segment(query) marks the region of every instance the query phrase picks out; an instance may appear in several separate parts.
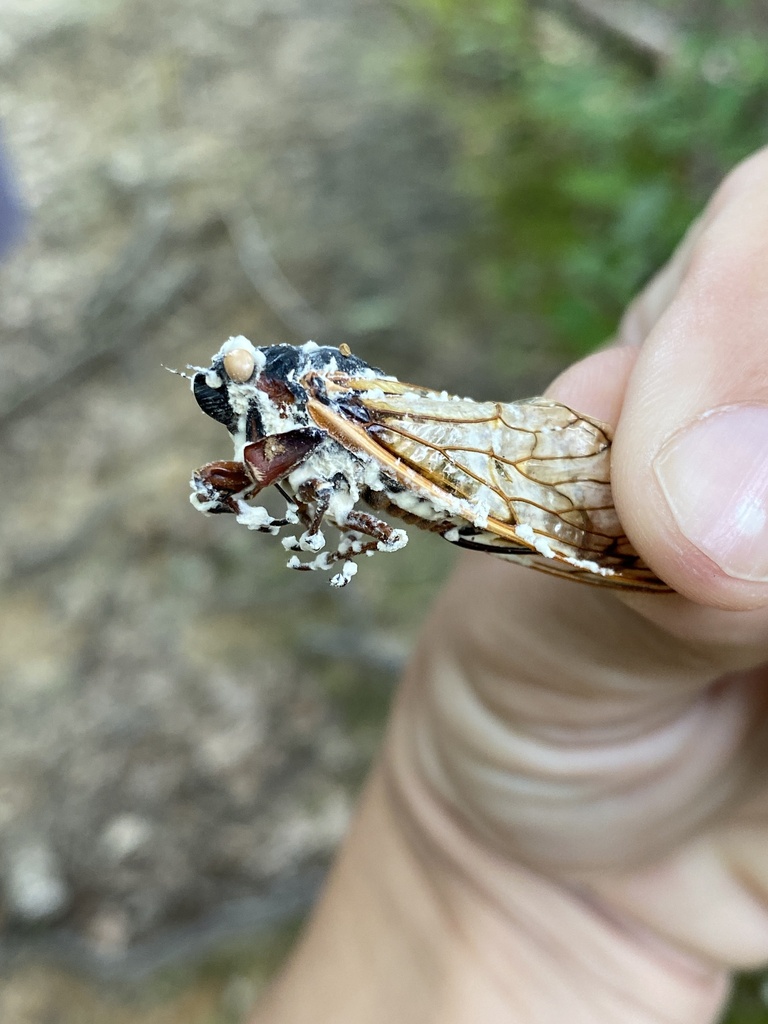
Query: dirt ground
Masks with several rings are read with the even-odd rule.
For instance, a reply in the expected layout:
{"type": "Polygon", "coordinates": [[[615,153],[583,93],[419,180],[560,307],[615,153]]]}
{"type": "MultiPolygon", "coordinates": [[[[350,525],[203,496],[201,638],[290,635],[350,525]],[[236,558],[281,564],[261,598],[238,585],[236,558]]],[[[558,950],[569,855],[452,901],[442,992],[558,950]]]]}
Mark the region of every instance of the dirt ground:
{"type": "MultiPolygon", "coordinates": [[[[285,927],[304,912],[347,821],[357,788],[376,746],[389,693],[429,598],[451,563],[450,547],[431,537],[413,537],[407,552],[370,561],[347,591],[330,591],[325,580],[286,571],[281,546],[195,513],[187,502],[189,472],[210,459],[230,456],[227,434],[198,412],[185,382],[162,369],[204,363],[229,334],[244,333],[257,343],[347,340],[356,353],[400,376],[464,391],[488,386],[493,349],[505,333],[471,302],[461,239],[474,211],[454,185],[450,133],[420,92],[414,57],[422,44],[393,8],[362,0],[4,0],[0,36],[0,119],[27,209],[26,238],[0,270],[0,781],[0,1019],[6,1024],[237,1021],[284,947],[285,927]]],[[[522,352],[520,393],[555,366],[550,357],[522,352]]]]}

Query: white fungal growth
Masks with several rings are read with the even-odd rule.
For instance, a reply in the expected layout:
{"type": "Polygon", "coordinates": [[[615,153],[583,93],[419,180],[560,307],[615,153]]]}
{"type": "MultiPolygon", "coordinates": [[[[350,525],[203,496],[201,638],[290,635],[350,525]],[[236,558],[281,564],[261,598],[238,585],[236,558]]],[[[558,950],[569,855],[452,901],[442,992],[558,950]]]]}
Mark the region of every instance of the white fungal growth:
{"type": "Polygon", "coordinates": [[[220,348],[218,355],[222,358],[230,352],[234,350],[244,350],[248,352],[253,356],[255,369],[258,373],[263,369],[266,363],[266,357],[263,350],[256,348],[245,336],[239,335],[230,337],[220,348]]]}
{"type": "Polygon", "coordinates": [[[240,524],[245,526],[250,530],[255,530],[261,532],[268,532],[272,534],[277,534],[281,527],[265,508],[261,506],[250,506],[246,502],[242,501],[238,503],[239,512],[236,517],[236,521],[240,524]]]}
{"type": "Polygon", "coordinates": [[[379,551],[393,552],[400,550],[405,547],[408,542],[408,535],[406,531],[402,529],[394,529],[387,540],[379,540],[376,546],[379,551]]]}
{"type": "Polygon", "coordinates": [[[548,541],[546,537],[536,533],[528,524],[518,524],[515,529],[516,533],[524,543],[529,544],[539,553],[548,558],[556,558],[557,554],[548,541]]]}
{"type": "Polygon", "coordinates": [[[334,575],[330,581],[330,585],[337,588],[345,586],[358,571],[358,566],[352,561],[345,561],[340,572],[334,575]]]}
{"type": "Polygon", "coordinates": [[[583,569],[600,576],[607,577],[616,575],[615,571],[611,568],[607,566],[601,566],[592,560],[575,558],[566,556],[565,561],[578,568],[583,569]]]}
{"type": "Polygon", "coordinates": [[[325,546],[326,541],[322,532],[318,531],[314,533],[307,531],[299,538],[299,546],[300,550],[316,552],[321,551],[325,546]]]}
{"type": "Polygon", "coordinates": [[[286,564],[288,568],[315,571],[327,571],[334,563],[333,552],[322,552],[314,559],[308,562],[302,562],[297,555],[293,555],[286,564]]]}
{"type": "Polygon", "coordinates": [[[210,515],[218,505],[217,501],[204,492],[194,489],[189,497],[190,503],[199,511],[206,515],[210,515]]]}
{"type": "Polygon", "coordinates": [[[537,552],[548,558],[561,558],[569,564],[577,568],[605,577],[615,576],[614,570],[609,567],[601,566],[593,560],[577,558],[560,554],[555,551],[547,539],[541,535],[534,532],[528,524],[517,524],[516,531],[520,539],[534,547],[537,552]]]}

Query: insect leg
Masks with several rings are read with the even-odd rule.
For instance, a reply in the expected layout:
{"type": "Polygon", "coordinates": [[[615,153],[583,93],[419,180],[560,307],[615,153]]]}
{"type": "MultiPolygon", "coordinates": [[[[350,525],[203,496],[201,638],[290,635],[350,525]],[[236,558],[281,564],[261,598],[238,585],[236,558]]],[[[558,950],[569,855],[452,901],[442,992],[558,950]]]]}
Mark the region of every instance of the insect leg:
{"type": "Polygon", "coordinates": [[[347,513],[344,523],[338,527],[342,534],[337,549],[331,552],[323,552],[310,562],[301,562],[295,554],[288,562],[288,567],[301,571],[328,570],[336,563],[343,562],[342,569],[331,578],[330,582],[333,587],[344,587],[357,572],[357,567],[353,559],[361,555],[371,555],[378,551],[396,551],[406,545],[408,537],[404,530],[394,528],[387,523],[365,512],[353,509],[347,513]]]}
{"type": "MultiPolygon", "coordinates": [[[[280,434],[267,436],[245,446],[243,455],[248,471],[256,483],[252,495],[282,479],[303,462],[324,439],[326,434],[314,428],[300,428],[280,434]]],[[[295,503],[288,499],[285,519],[272,518],[264,507],[248,506],[245,501],[240,502],[237,521],[253,530],[275,534],[285,525],[309,521],[309,515],[305,501],[299,500],[295,503]]],[[[317,550],[325,544],[321,534],[310,550],[317,550]]],[[[293,548],[295,538],[287,538],[285,544],[288,549],[293,548]]],[[[279,487],[280,492],[285,496],[285,491],[279,487]]]]}
{"type": "Polygon", "coordinates": [[[239,511],[236,495],[243,500],[256,490],[256,486],[243,463],[232,461],[215,461],[207,464],[195,471],[190,482],[192,493],[190,500],[194,506],[205,513],[235,513],[239,511]]]}
{"type": "Polygon", "coordinates": [[[344,526],[350,529],[374,538],[377,542],[376,549],[393,551],[404,547],[407,542],[407,535],[404,530],[395,528],[384,521],[364,511],[353,509],[347,514],[344,526]]]}
{"type": "Polygon", "coordinates": [[[283,478],[308,457],[324,436],[320,430],[305,428],[265,437],[245,445],[242,462],[224,461],[210,463],[195,472],[191,482],[192,489],[191,502],[201,511],[208,513],[234,513],[240,523],[257,532],[276,533],[283,526],[297,522],[297,507],[289,501],[285,517],[278,519],[271,516],[265,508],[247,505],[247,501],[262,490],[283,478]]]}
{"type": "Polygon", "coordinates": [[[243,451],[243,458],[248,471],[258,490],[262,489],[275,483],[283,478],[304,461],[325,438],[324,432],[313,428],[300,428],[280,434],[270,435],[246,445],[243,451]]]}
{"type": "Polygon", "coordinates": [[[300,518],[307,528],[302,537],[287,537],[283,539],[283,546],[288,550],[320,551],[325,545],[325,538],[320,528],[327,512],[334,492],[333,485],[325,481],[311,479],[304,482],[297,491],[296,498],[297,509],[300,518]]]}
{"type": "Polygon", "coordinates": [[[206,465],[195,471],[191,481],[192,493],[190,497],[191,502],[198,510],[208,514],[231,513],[250,529],[260,532],[276,533],[282,527],[296,522],[296,507],[288,501],[285,518],[274,518],[264,509],[248,505],[246,501],[262,488],[253,481],[246,464],[232,461],[217,461],[206,465]]]}
{"type": "Polygon", "coordinates": [[[328,510],[333,493],[333,485],[317,480],[311,480],[305,482],[298,491],[298,497],[309,511],[310,508],[307,534],[317,535],[325,515],[328,510]]]}

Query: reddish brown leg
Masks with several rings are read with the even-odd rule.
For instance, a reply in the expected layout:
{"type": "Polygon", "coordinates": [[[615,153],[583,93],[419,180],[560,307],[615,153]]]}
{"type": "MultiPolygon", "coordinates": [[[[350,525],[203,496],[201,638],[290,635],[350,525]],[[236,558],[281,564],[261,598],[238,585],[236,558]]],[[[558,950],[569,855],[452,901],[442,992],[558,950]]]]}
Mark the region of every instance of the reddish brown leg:
{"type": "Polygon", "coordinates": [[[304,461],[326,436],[323,432],[312,428],[304,428],[290,431],[282,434],[272,435],[246,445],[243,453],[244,461],[254,483],[261,489],[276,483],[304,461]]]}
{"type": "Polygon", "coordinates": [[[333,495],[333,488],[330,484],[316,480],[309,480],[302,485],[297,494],[297,499],[308,511],[307,530],[308,535],[316,535],[319,531],[333,495]]]}
{"type": "Polygon", "coordinates": [[[288,551],[319,551],[324,547],[325,541],[320,529],[334,491],[332,485],[322,481],[311,479],[304,482],[298,490],[294,499],[299,517],[307,529],[301,537],[284,538],[283,545],[288,551]]]}
{"type": "MultiPolygon", "coordinates": [[[[326,570],[338,562],[345,562],[345,568],[331,579],[331,585],[338,587],[345,586],[353,576],[357,568],[347,565],[360,555],[372,554],[378,550],[386,550],[395,551],[405,545],[407,538],[404,531],[393,528],[385,522],[368,513],[352,509],[347,515],[344,525],[338,527],[342,534],[336,551],[323,552],[310,562],[301,562],[295,554],[288,562],[289,567],[301,571],[326,570]],[[370,536],[370,540],[363,539],[370,536]]],[[[302,546],[298,541],[289,547],[285,546],[290,550],[297,550],[302,546]]]]}
{"type": "MultiPolygon", "coordinates": [[[[192,478],[193,502],[200,510],[210,513],[241,513],[243,502],[284,477],[303,461],[324,438],[323,432],[308,427],[266,437],[245,446],[243,454],[244,462],[220,461],[210,463],[196,471],[192,478]]],[[[274,520],[272,526],[285,525],[282,521],[274,520]]]]}
{"type": "Polygon", "coordinates": [[[192,477],[193,505],[208,513],[237,513],[238,509],[234,494],[246,499],[257,488],[242,462],[228,461],[218,461],[207,464],[195,471],[192,477]]]}
{"type": "Polygon", "coordinates": [[[355,530],[385,543],[390,543],[395,535],[401,533],[387,523],[366,512],[353,509],[348,513],[345,526],[350,529],[355,530]]]}

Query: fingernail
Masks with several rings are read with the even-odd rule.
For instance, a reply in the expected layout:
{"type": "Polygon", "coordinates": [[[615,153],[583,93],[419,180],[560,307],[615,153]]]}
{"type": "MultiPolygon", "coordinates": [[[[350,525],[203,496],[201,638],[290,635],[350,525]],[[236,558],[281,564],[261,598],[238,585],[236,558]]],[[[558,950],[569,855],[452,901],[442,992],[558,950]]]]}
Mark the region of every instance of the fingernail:
{"type": "Polygon", "coordinates": [[[670,438],[654,460],[654,470],[681,533],[731,577],[751,581],[768,581],[768,406],[734,405],[719,408],[706,413],[670,438]]]}

